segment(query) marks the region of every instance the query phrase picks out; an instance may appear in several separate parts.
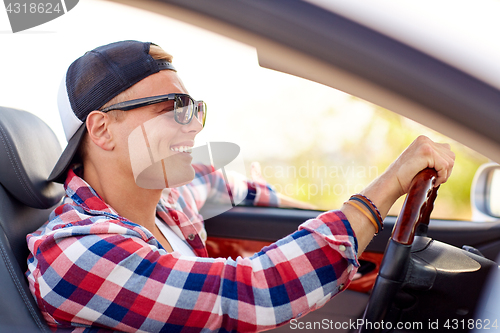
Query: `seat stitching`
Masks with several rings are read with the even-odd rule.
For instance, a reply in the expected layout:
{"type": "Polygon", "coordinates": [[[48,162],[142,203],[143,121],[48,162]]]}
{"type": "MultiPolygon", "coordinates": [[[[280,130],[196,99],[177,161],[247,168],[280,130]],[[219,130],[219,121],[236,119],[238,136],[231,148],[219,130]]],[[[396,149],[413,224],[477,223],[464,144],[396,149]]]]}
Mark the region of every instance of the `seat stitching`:
{"type": "Polygon", "coordinates": [[[18,162],[14,156],[14,150],[10,142],[7,138],[6,131],[1,122],[0,125],[0,138],[4,144],[6,148],[7,155],[16,175],[25,191],[31,198],[35,200],[43,206],[43,203],[34,192],[27,184],[29,184],[29,180],[27,181],[22,172],[18,172],[23,169],[19,166],[18,162]]]}
{"type": "Polygon", "coordinates": [[[46,328],[45,328],[29,300],[24,290],[20,284],[20,281],[15,273],[14,268],[5,248],[3,242],[0,241],[0,253],[6,266],[11,278],[14,282],[19,293],[33,318],[37,325],[42,331],[47,332],[46,328]]]}

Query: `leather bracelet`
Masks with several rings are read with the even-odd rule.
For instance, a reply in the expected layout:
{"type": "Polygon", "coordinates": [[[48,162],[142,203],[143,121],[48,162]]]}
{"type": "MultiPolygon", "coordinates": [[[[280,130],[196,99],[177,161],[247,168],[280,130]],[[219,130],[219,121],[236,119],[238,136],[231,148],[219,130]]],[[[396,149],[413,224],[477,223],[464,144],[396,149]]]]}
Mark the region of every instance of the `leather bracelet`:
{"type": "Polygon", "coordinates": [[[375,220],[372,215],[368,214],[359,204],[353,201],[350,200],[345,202],[345,204],[351,205],[357,209],[367,217],[374,226],[376,230],[374,234],[378,234],[380,230],[378,223],[375,220]]]}
{"type": "Polygon", "coordinates": [[[379,231],[383,230],[383,220],[380,213],[378,209],[370,199],[363,195],[359,194],[354,194],[356,195],[351,196],[349,200],[354,200],[361,203],[365,207],[368,209],[368,210],[372,215],[376,222],[378,226],[379,231]]]}
{"type": "Polygon", "coordinates": [[[350,197],[358,197],[365,200],[373,207],[377,214],[379,219],[382,221],[383,221],[382,217],[378,209],[374,203],[367,197],[363,195],[358,193],[350,197]]]}

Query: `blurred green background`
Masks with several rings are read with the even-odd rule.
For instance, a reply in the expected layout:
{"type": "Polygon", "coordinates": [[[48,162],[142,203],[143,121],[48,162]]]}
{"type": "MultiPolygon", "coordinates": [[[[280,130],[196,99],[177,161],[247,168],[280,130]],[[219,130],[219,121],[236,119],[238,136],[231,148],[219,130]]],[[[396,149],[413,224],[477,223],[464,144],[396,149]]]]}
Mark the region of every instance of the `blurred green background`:
{"type": "MultiPolygon", "coordinates": [[[[470,191],[473,178],[478,167],[482,164],[488,162],[487,158],[448,138],[415,122],[379,107],[371,105],[372,112],[365,112],[359,128],[354,127],[357,132],[342,140],[333,153],[325,154],[325,150],[317,142],[330,142],[335,130],[324,129],[329,118],[333,119],[341,113],[332,108],[327,109],[319,116],[314,117],[316,131],[307,131],[307,145],[303,145],[304,140],[291,134],[288,140],[300,140],[302,147],[291,157],[279,157],[260,160],[262,176],[280,192],[293,198],[311,203],[323,210],[337,209],[353,194],[358,192],[384,171],[415,138],[423,134],[438,142],[449,142],[456,155],[456,160],[452,175],[447,183],[441,186],[432,217],[444,219],[471,219],[470,191]]],[[[404,196],[391,208],[390,215],[397,215],[404,200],[404,196]]],[[[367,103],[353,97],[354,102],[367,103]]]]}

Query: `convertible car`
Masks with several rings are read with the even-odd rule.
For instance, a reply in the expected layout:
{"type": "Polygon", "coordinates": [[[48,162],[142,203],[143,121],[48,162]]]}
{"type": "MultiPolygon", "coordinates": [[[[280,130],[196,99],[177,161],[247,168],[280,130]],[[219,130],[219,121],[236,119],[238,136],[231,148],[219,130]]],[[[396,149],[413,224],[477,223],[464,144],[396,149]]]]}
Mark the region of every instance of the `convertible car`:
{"type": "MultiPolygon", "coordinates": [[[[497,54],[488,48],[488,42],[498,42],[480,35],[458,32],[425,20],[421,13],[432,10],[433,3],[425,1],[411,7],[408,2],[353,0],[307,0],[144,0],[140,1],[112,0],[114,2],[153,12],[214,32],[254,47],[257,51],[260,66],[314,81],[368,101],[427,126],[478,152],[492,161],[477,170],[471,189],[472,218],[468,220],[435,219],[430,216],[437,193],[433,186],[434,170],[426,170],[417,177],[399,215],[386,217],[384,230],[373,240],[359,259],[361,265],[357,278],[349,287],[320,309],[275,330],[280,333],[295,330],[310,332],[326,330],[341,332],[423,332],[500,330],[500,308],[486,296],[500,283],[495,277],[500,250],[500,167],[494,162],[500,162],[500,65],[497,54]]],[[[8,107],[0,107],[0,289],[0,332],[49,332],[28,289],[25,277],[27,252],[25,236],[45,222],[51,210],[61,199],[63,192],[61,186],[45,181],[62,148],[51,128],[31,113],[8,107]]],[[[213,217],[207,220],[208,246],[213,257],[245,256],[296,230],[300,223],[319,214],[317,210],[270,208],[237,206],[222,214],[213,214],[207,206],[205,213],[213,217]]],[[[500,8],[495,2],[477,1],[470,13],[472,19],[475,12],[491,13],[500,8]]],[[[310,96],[299,93],[294,98],[307,101],[310,96]]],[[[500,33],[492,27],[487,33],[500,33]]],[[[171,36],[171,42],[182,42],[171,36]]]]}

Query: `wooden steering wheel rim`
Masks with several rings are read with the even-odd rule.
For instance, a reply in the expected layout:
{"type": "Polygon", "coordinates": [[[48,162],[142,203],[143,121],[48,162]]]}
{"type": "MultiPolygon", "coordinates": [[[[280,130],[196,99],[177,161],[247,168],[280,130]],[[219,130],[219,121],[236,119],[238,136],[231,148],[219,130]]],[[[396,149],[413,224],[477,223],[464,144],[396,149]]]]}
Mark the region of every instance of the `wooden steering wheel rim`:
{"type": "MultiPolygon", "coordinates": [[[[411,183],[409,191],[395,225],[393,229],[392,236],[387,245],[377,278],[363,316],[363,322],[378,323],[382,321],[394,298],[404,281],[410,257],[412,243],[417,232],[422,235],[426,234],[430,216],[437,193],[438,188],[434,186],[437,176],[437,172],[433,169],[424,169],[415,176],[411,183]]],[[[374,329],[375,325],[370,328],[365,324],[358,333],[379,332],[381,329],[374,329]]]]}
{"type": "Polygon", "coordinates": [[[429,218],[433,208],[434,201],[437,195],[437,187],[434,187],[435,181],[437,177],[437,172],[433,169],[427,168],[417,174],[412,181],[409,191],[395,225],[391,237],[396,242],[402,244],[409,245],[413,243],[414,238],[417,228],[420,224],[429,225],[429,218]]]}

